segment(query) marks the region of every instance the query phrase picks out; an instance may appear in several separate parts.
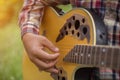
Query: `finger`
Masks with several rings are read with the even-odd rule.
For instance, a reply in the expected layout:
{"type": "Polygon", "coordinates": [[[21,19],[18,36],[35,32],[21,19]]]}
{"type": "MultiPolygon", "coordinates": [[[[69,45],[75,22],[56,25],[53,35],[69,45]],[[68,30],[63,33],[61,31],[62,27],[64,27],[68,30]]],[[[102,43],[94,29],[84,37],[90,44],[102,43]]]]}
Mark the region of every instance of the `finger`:
{"type": "Polygon", "coordinates": [[[45,70],[55,66],[55,65],[57,62],[57,60],[51,61],[53,62],[49,62],[45,61],[47,62],[37,59],[34,59],[34,63],[37,65],[40,70],[45,70]]]}
{"type": "Polygon", "coordinates": [[[36,52],[37,54],[35,56],[40,59],[49,60],[53,60],[58,58],[60,54],[59,53],[51,54],[50,54],[45,51],[41,49],[40,49],[36,50],[36,52]]]}
{"type": "Polygon", "coordinates": [[[53,72],[53,73],[50,74],[50,75],[53,79],[57,79],[55,78],[57,77],[59,72],[57,74],[53,72]]]}
{"type": "Polygon", "coordinates": [[[46,72],[55,73],[57,74],[58,73],[58,69],[57,69],[53,67],[45,70],[46,72]]]}
{"type": "Polygon", "coordinates": [[[43,45],[49,49],[54,52],[59,52],[59,49],[50,41],[46,38],[45,38],[42,43],[43,45]]]}

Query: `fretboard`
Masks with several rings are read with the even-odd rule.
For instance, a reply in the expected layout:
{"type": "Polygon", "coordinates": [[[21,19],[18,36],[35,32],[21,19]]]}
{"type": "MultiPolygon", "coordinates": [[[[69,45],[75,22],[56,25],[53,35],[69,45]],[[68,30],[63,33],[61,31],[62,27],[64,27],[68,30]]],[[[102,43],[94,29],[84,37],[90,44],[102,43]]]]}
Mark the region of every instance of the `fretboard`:
{"type": "Polygon", "coordinates": [[[96,45],[98,46],[91,45],[93,46],[89,45],[75,45],[73,49],[65,56],[64,61],[72,63],[82,64],[95,66],[96,67],[106,67],[110,68],[115,69],[115,70],[120,69],[120,61],[119,63],[120,59],[120,49],[118,47],[102,46],[96,45]]]}

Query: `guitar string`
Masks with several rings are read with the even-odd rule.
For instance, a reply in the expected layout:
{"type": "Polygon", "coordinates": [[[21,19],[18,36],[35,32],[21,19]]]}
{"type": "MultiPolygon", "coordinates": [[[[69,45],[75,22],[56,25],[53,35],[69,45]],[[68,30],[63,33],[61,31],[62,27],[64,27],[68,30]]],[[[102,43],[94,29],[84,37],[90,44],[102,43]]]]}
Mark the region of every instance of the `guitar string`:
{"type": "MultiPolygon", "coordinates": [[[[72,47],[71,46],[65,46],[68,45],[68,44],[64,44],[64,46],[61,44],[61,45],[56,45],[59,46],[60,49],[62,48],[62,50],[60,50],[62,52],[68,51],[74,48],[74,46],[76,46],[76,45],[72,45],[72,47]]],[[[106,47],[106,46],[103,48],[104,49],[104,48],[108,48],[108,49],[111,48],[113,50],[114,48],[116,48],[116,49],[120,49],[120,48],[117,47],[114,47],[114,46],[108,46],[106,47]]],[[[100,46],[98,45],[98,46],[95,45],[87,45],[87,46],[90,46],[90,47],[98,47],[101,48],[102,46],[101,45],[100,46]]],[[[113,51],[112,51],[112,56],[111,56],[111,67],[112,67],[112,63],[114,62],[112,60],[113,58],[112,57],[113,57],[113,51]]],[[[100,65],[100,60],[99,60],[99,65],[100,65]]],[[[84,45],[81,45],[81,46],[84,46],[84,45]]],[[[107,65],[104,65],[104,66],[107,66],[107,65]]],[[[120,66],[120,65],[117,65],[117,66],[120,66]]],[[[79,47],[80,45],[78,45],[79,47]]],[[[107,52],[106,55],[107,55],[107,52]]],[[[101,54],[98,54],[101,55],[101,54]]],[[[70,44],[69,44],[70,45],[70,44]]],[[[86,45],[86,44],[85,44],[86,45]]]]}
{"type": "MultiPolygon", "coordinates": [[[[79,47],[79,45],[84,46],[84,45],[94,47],[100,47],[107,48],[111,48],[116,49],[114,48],[119,49],[120,49],[120,47],[116,46],[109,46],[105,45],[107,46],[101,45],[97,45],[85,44],[77,44],[79,47]]],[[[57,44],[56,46],[61,47],[65,47],[66,49],[66,47],[70,48],[72,46],[73,47],[77,45],[69,44],[59,44],[61,45],[57,44]]]]}

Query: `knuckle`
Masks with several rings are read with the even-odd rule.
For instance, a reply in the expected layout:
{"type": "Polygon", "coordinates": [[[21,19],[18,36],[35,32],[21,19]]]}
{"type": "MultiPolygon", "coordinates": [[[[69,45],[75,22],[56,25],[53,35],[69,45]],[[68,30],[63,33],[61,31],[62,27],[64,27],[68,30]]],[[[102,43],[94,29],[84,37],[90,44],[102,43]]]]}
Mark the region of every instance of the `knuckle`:
{"type": "Polygon", "coordinates": [[[49,67],[50,66],[46,65],[45,64],[44,69],[48,69],[49,67]]]}
{"type": "Polygon", "coordinates": [[[48,64],[47,64],[43,66],[45,67],[44,68],[45,70],[50,68],[52,66],[48,64]]]}
{"type": "Polygon", "coordinates": [[[34,62],[34,57],[33,56],[29,56],[30,61],[34,62]]]}
{"type": "Polygon", "coordinates": [[[37,52],[33,52],[32,55],[35,56],[37,55],[37,52]]]}
{"type": "Polygon", "coordinates": [[[50,62],[48,65],[49,68],[55,65],[54,64],[54,63],[51,64],[50,62]]]}
{"type": "Polygon", "coordinates": [[[35,56],[37,55],[37,48],[36,47],[32,47],[31,52],[32,55],[35,56]]]}

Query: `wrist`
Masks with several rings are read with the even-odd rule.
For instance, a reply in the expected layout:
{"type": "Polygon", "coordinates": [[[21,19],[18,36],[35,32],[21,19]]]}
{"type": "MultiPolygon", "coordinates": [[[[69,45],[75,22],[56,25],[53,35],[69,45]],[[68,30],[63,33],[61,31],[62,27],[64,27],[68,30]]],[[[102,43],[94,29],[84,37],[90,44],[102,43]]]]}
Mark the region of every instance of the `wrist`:
{"type": "Polygon", "coordinates": [[[37,35],[33,33],[28,33],[30,32],[26,33],[22,36],[22,41],[25,42],[23,41],[28,41],[34,39],[34,37],[37,35]]]}

